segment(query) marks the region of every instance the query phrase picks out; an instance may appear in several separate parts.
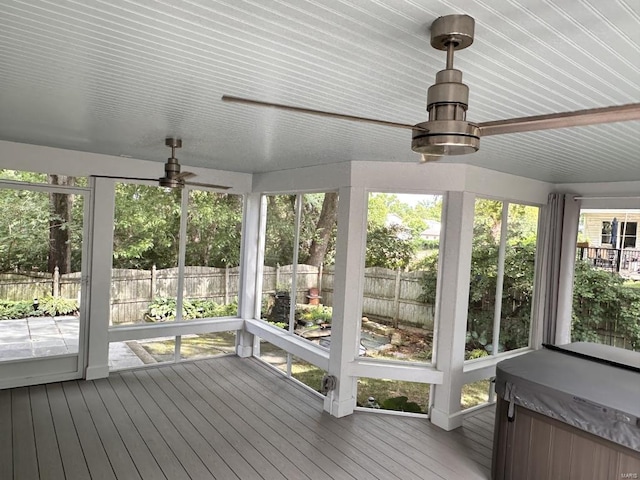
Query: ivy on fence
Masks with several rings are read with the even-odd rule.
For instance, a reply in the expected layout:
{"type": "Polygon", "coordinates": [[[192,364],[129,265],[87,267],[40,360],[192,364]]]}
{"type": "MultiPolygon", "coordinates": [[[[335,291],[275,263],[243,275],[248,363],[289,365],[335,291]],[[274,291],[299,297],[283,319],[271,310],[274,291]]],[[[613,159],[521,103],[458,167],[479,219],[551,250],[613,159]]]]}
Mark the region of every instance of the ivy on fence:
{"type": "Polygon", "coordinates": [[[572,341],[589,341],[615,343],[615,336],[624,341],[628,345],[621,345],[636,350],[640,350],[640,290],[625,282],[623,278],[616,274],[605,270],[594,268],[586,261],[577,261],[575,271],[572,325],[572,341]]]}

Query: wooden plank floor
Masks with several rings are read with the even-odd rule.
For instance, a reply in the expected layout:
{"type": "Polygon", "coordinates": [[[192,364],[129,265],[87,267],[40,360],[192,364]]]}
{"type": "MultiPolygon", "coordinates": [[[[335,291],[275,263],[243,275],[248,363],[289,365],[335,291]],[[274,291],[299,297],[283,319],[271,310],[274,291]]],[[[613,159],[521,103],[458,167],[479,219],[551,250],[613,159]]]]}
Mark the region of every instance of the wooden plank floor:
{"type": "Polygon", "coordinates": [[[493,427],[493,408],[487,408],[465,421],[464,427],[450,433],[432,426],[426,419],[361,412],[338,420],[322,412],[321,399],[255,359],[242,359],[231,355],[212,359],[113,373],[108,379],[59,383],[0,391],[0,479],[133,479],[195,479],[309,479],[372,480],[399,479],[488,479],[491,459],[491,442],[493,427]]]}

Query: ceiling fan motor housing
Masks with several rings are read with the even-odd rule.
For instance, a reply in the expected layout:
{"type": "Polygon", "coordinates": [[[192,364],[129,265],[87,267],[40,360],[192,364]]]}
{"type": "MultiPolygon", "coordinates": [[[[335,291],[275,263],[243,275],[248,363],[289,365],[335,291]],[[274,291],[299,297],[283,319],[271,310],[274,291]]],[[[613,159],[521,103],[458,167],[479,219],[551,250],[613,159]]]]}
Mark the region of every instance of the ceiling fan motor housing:
{"type": "Polygon", "coordinates": [[[175,149],[182,147],[182,139],[168,138],[165,141],[165,145],[171,148],[171,156],[167,161],[164,168],[165,172],[165,176],[159,179],[159,184],[161,187],[174,188],[182,187],[184,184],[183,180],[179,177],[180,171],[180,166],[177,158],[175,158],[175,149]]]}
{"type": "Polygon", "coordinates": [[[466,113],[468,106],[469,89],[462,81],[462,72],[453,68],[453,51],[468,47],[473,41],[474,22],[472,18],[466,15],[451,15],[435,19],[431,29],[431,43],[434,48],[447,51],[447,68],[438,72],[436,76],[436,83],[428,89],[427,110],[429,114],[429,121],[418,124],[419,129],[413,129],[412,150],[427,156],[455,155],[473,153],[479,149],[480,131],[478,126],[466,121],[466,113]]]}
{"type": "Polygon", "coordinates": [[[161,187],[175,188],[182,187],[183,183],[179,176],[180,170],[180,166],[176,158],[170,157],[165,165],[165,176],[159,179],[159,183],[161,187]]]}

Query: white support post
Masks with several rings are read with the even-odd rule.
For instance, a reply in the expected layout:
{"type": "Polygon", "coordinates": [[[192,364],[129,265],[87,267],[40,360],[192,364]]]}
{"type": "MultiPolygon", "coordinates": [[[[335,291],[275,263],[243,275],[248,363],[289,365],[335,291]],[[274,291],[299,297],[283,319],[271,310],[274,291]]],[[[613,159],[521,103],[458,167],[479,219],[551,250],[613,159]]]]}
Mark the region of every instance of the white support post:
{"type": "Polygon", "coordinates": [[[463,381],[463,372],[469,289],[475,198],[474,194],[465,192],[449,192],[446,199],[444,217],[445,230],[441,243],[440,259],[442,266],[437,288],[439,301],[438,308],[435,367],[444,374],[443,383],[435,386],[430,415],[432,423],[446,430],[452,430],[462,425],[462,420],[460,400],[463,381]]]}
{"type": "Polygon", "coordinates": [[[87,363],[85,374],[87,380],[107,377],[109,372],[108,364],[109,348],[108,333],[110,314],[111,271],[112,266],[113,228],[115,204],[115,189],[113,180],[96,178],[91,180],[94,186],[91,206],[92,210],[92,230],[90,236],[91,245],[89,298],[90,302],[87,321],[88,330],[87,343],[87,363]]]}
{"type": "Polygon", "coordinates": [[[355,407],[357,390],[356,379],[348,373],[348,364],[354,361],[358,354],[359,331],[361,322],[363,284],[364,274],[364,254],[366,241],[367,193],[363,188],[345,187],[339,190],[338,221],[334,285],[331,348],[328,373],[338,378],[336,389],[328,393],[324,403],[324,410],[337,417],[341,417],[353,413],[355,407]]]}
{"type": "Polygon", "coordinates": [[[564,215],[562,231],[562,242],[559,277],[558,294],[557,326],[555,343],[559,345],[565,344],[571,342],[571,328],[573,301],[573,283],[575,267],[577,236],[579,221],[581,202],[575,200],[569,195],[565,203],[564,215]]]}
{"type": "MultiPolygon", "coordinates": [[[[261,300],[262,279],[262,248],[263,242],[259,240],[264,235],[261,231],[261,194],[253,193],[245,196],[243,215],[241,262],[239,285],[239,297],[238,314],[241,319],[252,319],[258,317],[261,300]]],[[[253,354],[254,336],[244,329],[236,331],[236,354],[241,357],[248,357],[253,354]]]]}

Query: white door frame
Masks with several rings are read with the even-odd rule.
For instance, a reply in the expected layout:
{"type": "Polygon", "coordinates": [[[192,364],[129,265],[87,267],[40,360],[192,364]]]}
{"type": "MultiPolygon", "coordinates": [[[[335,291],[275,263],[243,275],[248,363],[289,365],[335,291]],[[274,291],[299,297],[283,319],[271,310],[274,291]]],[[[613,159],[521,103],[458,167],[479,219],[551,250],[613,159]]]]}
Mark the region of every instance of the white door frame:
{"type": "Polygon", "coordinates": [[[0,180],[0,188],[18,190],[25,190],[49,193],[66,193],[84,196],[83,214],[83,233],[81,271],[81,299],[79,313],[79,328],[78,349],[76,353],[0,361],[0,389],[82,378],[86,362],[86,353],[87,321],[90,303],[89,290],[89,259],[90,255],[92,212],[91,213],[92,195],[91,189],[87,187],[58,186],[46,184],[37,184],[0,180]]]}

